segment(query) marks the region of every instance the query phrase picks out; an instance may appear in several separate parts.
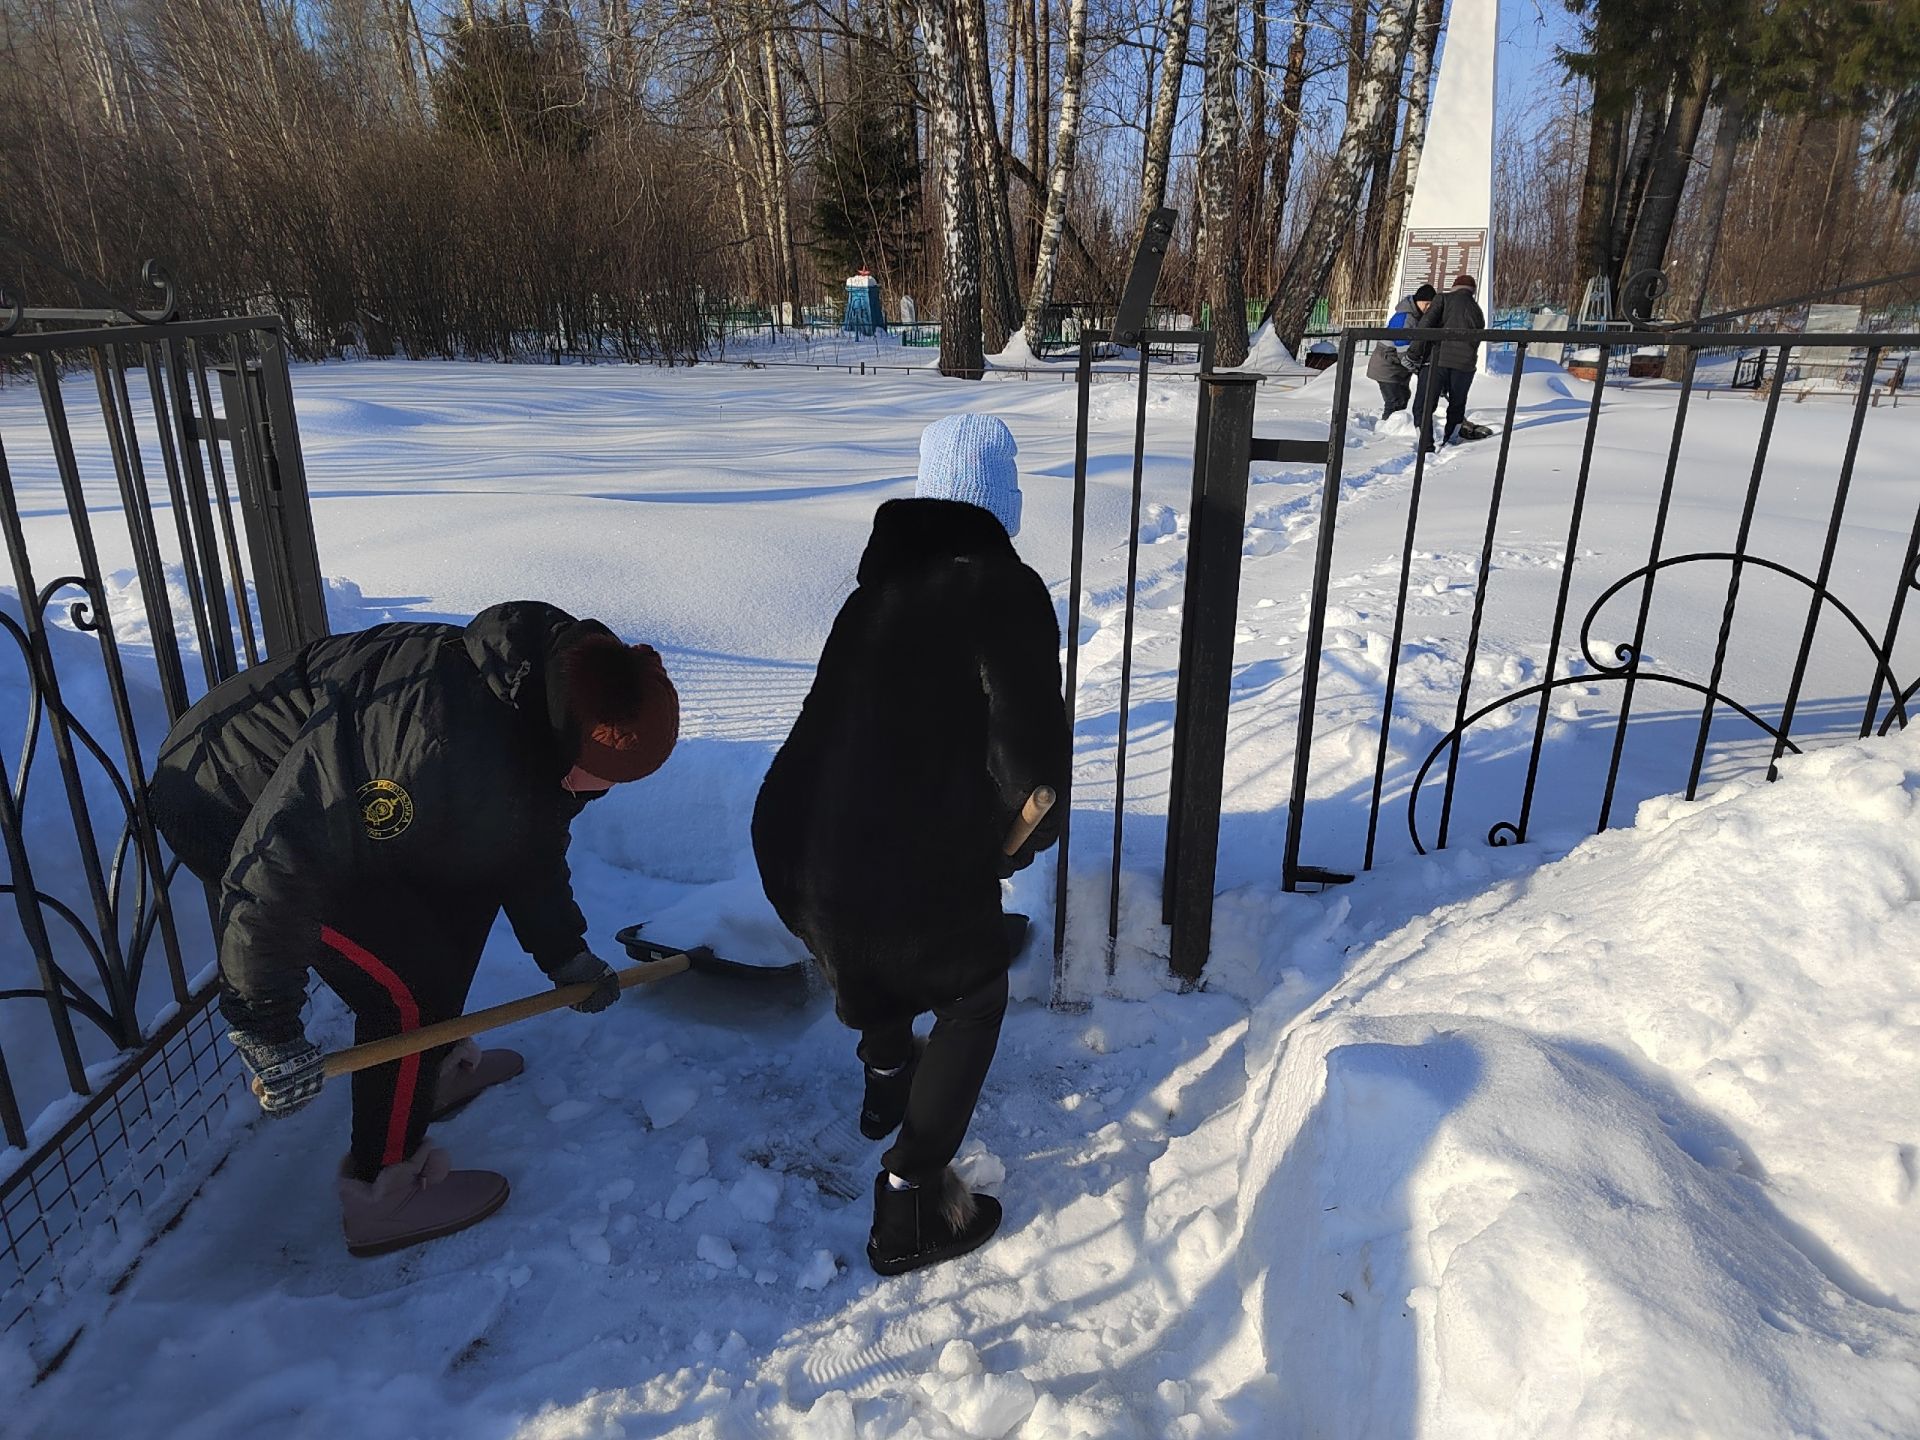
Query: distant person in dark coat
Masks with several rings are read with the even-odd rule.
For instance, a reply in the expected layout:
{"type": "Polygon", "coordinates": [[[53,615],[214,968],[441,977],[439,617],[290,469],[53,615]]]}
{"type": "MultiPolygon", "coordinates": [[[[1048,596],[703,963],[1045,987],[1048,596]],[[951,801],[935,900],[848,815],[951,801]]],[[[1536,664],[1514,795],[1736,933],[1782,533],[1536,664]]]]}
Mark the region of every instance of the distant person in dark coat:
{"type": "MultiPolygon", "coordinates": [[[[221,683],[178,721],[163,745],[149,789],[155,823],[183,864],[218,890],[220,1008],[268,1116],[292,1114],[321,1090],[323,1057],[301,1023],[310,968],[354,1011],[359,1044],[460,1016],[494,919],[503,909],[521,943],[556,986],[595,982],[576,1010],[601,1011],[619,997],[615,971],[589,950],[566,859],[570,825],[588,799],[659,768],[678,738],[678,699],[656,653],[542,602],[495,605],[465,626],[401,622],[322,639],[221,683]]],[[[456,1170],[424,1136],[430,1120],[523,1069],[519,1054],[463,1042],[360,1071],[352,1077],[352,1145],[337,1182],[349,1251],[370,1256],[458,1230],[490,1215],[507,1197],[507,1180],[487,1170],[456,1170]]]]}
{"type": "MultiPolygon", "coordinates": [[[[1367,375],[1378,384],[1382,397],[1384,421],[1408,406],[1417,372],[1407,358],[1407,340],[1396,340],[1388,343],[1377,343],[1368,358],[1367,375]]],[[[1432,304],[1437,294],[1431,285],[1423,283],[1414,292],[1400,300],[1388,322],[1389,328],[1404,329],[1413,326],[1432,304]]]]}
{"type": "Polygon", "coordinates": [[[857,587],[836,618],[803,710],[765,778],[753,817],[753,842],[764,888],[780,917],[815,957],[833,988],[839,1018],[858,1032],[867,1088],[859,1124],[869,1139],[899,1131],[876,1178],[869,1260],[878,1273],[894,1274],[966,1253],[992,1237],[1002,1214],[993,1197],[970,1195],[951,1168],[995,1052],[1014,958],[1001,906],[1001,880],[1056,840],[1059,820],[1052,815],[1010,861],[1000,847],[1028,796],[1037,786],[1065,787],[1070,752],[1053,603],[1045,585],[1013,550],[1021,512],[1012,436],[997,418],[963,413],[938,422],[923,435],[917,496],[883,503],[859,567],[857,587]],[[936,1021],[923,1049],[915,1042],[913,1021],[930,1010],[936,1021]]]}
{"type": "Polygon", "coordinates": [[[1424,452],[1434,449],[1432,418],[1442,396],[1448,404],[1443,441],[1448,444],[1459,442],[1461,425],[1467,420],[1467,397],[1477,366],[1479,341],[1444,337],[1423,338],[1427,330],[1485,330],[1487,321],[1475,295],[1477,283],[1472,275],[1456,275],[1451,288],[1422,316],[1417,327],[1424,334],[1409,347],[1412,363],[1424,371],[1430,353],[1434,362],[1434,381],[1417,410],[1422,433],[1420,447],[1424,452]]]}

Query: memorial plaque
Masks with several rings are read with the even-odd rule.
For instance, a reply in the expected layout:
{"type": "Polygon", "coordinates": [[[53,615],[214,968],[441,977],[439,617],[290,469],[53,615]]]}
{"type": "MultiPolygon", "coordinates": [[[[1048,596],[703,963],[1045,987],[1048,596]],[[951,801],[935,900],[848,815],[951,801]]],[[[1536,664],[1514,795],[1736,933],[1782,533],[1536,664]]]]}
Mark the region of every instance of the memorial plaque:
{"type": "Polygon", "coordinates": [[[1483,285],[1487,232],[1483,229],[1414,229],[1407,233],[1403,253],[1400,282],[1395,299],[1408,294],[1424,282],[1444,293],[1456,275],[1467,272],[1483,285]]]}

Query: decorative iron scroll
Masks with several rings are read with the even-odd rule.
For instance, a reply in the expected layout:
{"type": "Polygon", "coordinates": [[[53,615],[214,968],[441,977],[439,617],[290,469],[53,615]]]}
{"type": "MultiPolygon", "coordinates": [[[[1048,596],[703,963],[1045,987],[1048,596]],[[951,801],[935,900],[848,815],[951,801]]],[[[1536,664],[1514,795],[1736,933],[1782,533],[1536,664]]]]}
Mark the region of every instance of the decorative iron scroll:
{"type": "Polygon", "coordinates": [[[1654,324],[1651,313],[1654,305],[1670,291],[1671,283],[1665,272],[1654,267],[1635,272],[1622,286],[1622,296],[1634,297],[1628,318],[1631,323],[1644,326],[1654,324]]]}
{"type": "MultiPolygon", "coordinates": [[[[83,299],[98,307],[116,312],[129,323],[143,325],[166,324],[178,317],[178,288],[169,270],[156,258],[149,258],[141,268],[141,285],[160,293],[160,303],[156,308],[144,309],[125,305],[103,286],[64,265],[15,235],[0,229],[0,242],[69,282],[83,299]]],[[[27,317],[23,292],[16,286],[0,290],[0,338],[16,333],[27,317]]]]}
{"type": "MultiPolygon", "coordinates": [[[[62,730],[92,759],[109,781],[121,818],[102,892],[92,897],[99,918],[92,928],[68,903],[36,886],[26,892],[39,907],[57,916],[79,941],[93,967],[104,1001],[83,987],[48,954],[44,959],[52,985],[0,990],[0,1000],[36,999],[49,1005],[58,1002],[83,1016],[118,1046],[137,1040],[141,1023],[133,1009],[158,919],[158,893],[165,885],[152,874],[137,840],[137,815],[133,793],[122,768],[61,697],[57,681],[48,682],[52,659],[12,617],[0,612],[0,626],[19,649],[27,680],[27,705],[20,758],[10,780],[11,804],[5,817],[11,826],[22,827],[44,722],[62,730]],[[95,928],[130,937],[117,965],[108,952],[109,940],[95,928]]],[[[33,603],[42,618],[59,606],[58,593],[71,588],[83,591],[83,598],[66,602],[68,620],[81,632],[98,634],[106,607],[79,576],[62,576],[43,586],[33,603]]],[[[0,884],[0,894],[21,896],[18,884],[0,884]]]]}
{"type": "MultiPolygon", "coordinates": [[[[1903,688],[1893,671],[1890,656],[1849,605],[1813,579],[1782,563],[1749,554],[1715,551],[1672,556],[1635,568],[1608,586],[1590,605],[1580,627],[1580,652],[1593,671],[1513,690],[1482,706],[1447,732],[1434,746],[1416,773],[1408,803],[1408,829],[1418,853],[1430,853],[1420,829],[1420,804],[1427,777],[1442,753],[1456,746],[1468,730],[1488,716],[1536,696],[1544,706],[1552,692],[1569,687],[1628,681],[1677,687],[1703,696],[1712,708],[1726,707],[1795,754],[1801,748],[1765,718],[1723,691],[1689,678],[1641,668],[1642,656],[1630,641],[1614,645],[1610,661],[1597,650],[1592,631],[1606,605],[1638,580],[1650,584],[1659,572],[1686,565],[1716,562],[1767,570],[1805,586],[1824,608],[1830,606],[1850,625],[1875,660],[1875,682],[1888,687],[1892,705],[1879,731],[1884,736],[1897,720],[1903,729],[1908,722],[1907,705],[1920,689],[1920,679],[1903,688]]],[[[1492,825],[1486,839],[1493,846],[1506,846],[1524,839],[1520,826],[1507,820],[1492,825]]],[[[1909,588],[1920,589],[1919,561],[1905,579],[1909,588]]]]}

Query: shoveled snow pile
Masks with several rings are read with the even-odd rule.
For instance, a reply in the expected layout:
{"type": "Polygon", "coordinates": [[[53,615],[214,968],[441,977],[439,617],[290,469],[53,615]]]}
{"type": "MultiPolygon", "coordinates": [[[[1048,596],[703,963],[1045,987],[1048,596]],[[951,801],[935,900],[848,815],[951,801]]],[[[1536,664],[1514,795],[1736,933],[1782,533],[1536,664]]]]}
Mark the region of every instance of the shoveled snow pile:
{"type": "Polygon", "coordinates": [[[1041,363],[1032,350],[1026,338],[1024,330],[1015,330],[1002,350],[990,357],[994,365],[1007,368],[1027,368],[1041,363]]]}
{"type": "Polygon", "coordinates": [[[1271,323],[1260,325],[1250,339],[1249,353],[1243,368],[1272,375],[1307,373],[1307,368],[1299,362],[1285,344],[1278,337],[1271,323]]]}
{"type": "Polygon", "coordinates": [[[1234,1261],[1247,1294],[1247,1352],[1224,1362],[1311,1436],[1920,1435],[1920,750],[1919,734],[1789,760],[1777,785],[1733,785],[1700,804],[1650,800],[1631,829],[1597,836],[1557,863],[1415,921],[1375,947],[1303,1016],[1279,992],[1254,1013],[1234,1261]]]}

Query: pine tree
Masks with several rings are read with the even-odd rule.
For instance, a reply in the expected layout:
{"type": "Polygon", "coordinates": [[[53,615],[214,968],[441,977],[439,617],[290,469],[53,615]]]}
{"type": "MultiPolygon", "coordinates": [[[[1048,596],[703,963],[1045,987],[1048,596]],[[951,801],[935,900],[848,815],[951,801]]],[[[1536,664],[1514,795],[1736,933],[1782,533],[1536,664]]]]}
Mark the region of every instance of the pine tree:
{"type": "Polygon", "coordinates": [[[898,105],[873,98],[868,86],[857,84],[849,102],[827,129],[825,147],[819,158],[813,218],[817,234],[810,248],[831,268],[847,275],[864,266],[880,276],[885,286],[910,264],[919,247],[921,173],[916,137],[898,105]]]}
{"type": "Polygon", "coordinates": [[[594,133],[587,119],[578,35],[564,10],[546,9],[538,26],[505,13],[477,12],[456,22],[449,34],[445,59],[433,78],[433,106],[442,126],[524,157],[536,153],[579,154],[590,146],[594,133]]]}

